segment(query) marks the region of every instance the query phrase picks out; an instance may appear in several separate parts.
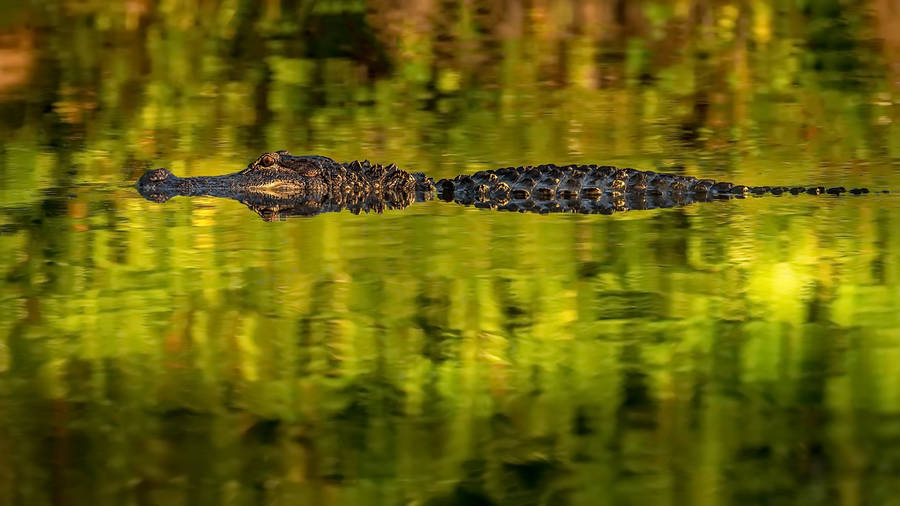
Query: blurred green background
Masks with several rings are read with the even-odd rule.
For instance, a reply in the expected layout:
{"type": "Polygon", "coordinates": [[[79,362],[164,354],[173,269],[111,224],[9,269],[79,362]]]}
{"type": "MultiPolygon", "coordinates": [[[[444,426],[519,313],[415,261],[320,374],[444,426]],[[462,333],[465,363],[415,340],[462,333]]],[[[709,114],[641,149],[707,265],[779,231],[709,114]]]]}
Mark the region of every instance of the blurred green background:
{"type": "Polygon", "coordinates": [[[900,505],[900,206],[895,194],[855,198],[767,197],[605,216],[543,216],[490,212],[433,201],[379,215],[334,214],[267,224],[235,201],[177,198],[163,205],[142,200],[133,184],[144,170],[164,165],[180,176],[234,172],[268,149],[392,163],[437,177],[514,164],[608,163],[758,184],[824,184],[900,190],[900,6],[891,0],[462,1],[0,0],[0,505],[452,504],[567,505],[900,505]]]}

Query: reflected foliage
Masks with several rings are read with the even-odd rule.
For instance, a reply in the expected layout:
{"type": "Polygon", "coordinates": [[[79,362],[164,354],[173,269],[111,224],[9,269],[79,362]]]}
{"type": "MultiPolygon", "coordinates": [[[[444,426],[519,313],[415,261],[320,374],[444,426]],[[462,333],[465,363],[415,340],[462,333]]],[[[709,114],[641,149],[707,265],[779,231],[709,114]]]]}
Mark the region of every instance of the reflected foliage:
{"type": "Polygon", "coordinates": [[[506,165],[604,163],[759,184],[898,188],[897,10],[880,0],[577,2],[393,1],[0,1],[0,448],[0,504],[883,504],[900,498],[900,372],[900,204],[892,194],[836,199],[806,197],[750,199],[611,216],[492,213],[434,202],[363,216],[335,213],[271,225],[226,199],[174,199],[163,207],[139,197],[133,184],[147,169],[164,166],[184,176],[229,173],[268,149],[388,162],[440,178],[506,165]]]}

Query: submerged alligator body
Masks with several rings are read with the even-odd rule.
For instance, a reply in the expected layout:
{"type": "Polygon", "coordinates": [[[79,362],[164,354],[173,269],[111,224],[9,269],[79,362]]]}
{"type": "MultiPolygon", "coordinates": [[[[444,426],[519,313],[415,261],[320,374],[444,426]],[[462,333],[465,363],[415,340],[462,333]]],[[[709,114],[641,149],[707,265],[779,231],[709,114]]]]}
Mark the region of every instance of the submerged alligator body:
{"type": "Polygon", "coordinates": [[[392,164],[387,166],[365,162],[340,163],[323,156],[296,156],[284,151],[263,154],[243,171],[227,175],[179,178],[166,169],[155,169],[144,174],[137,183],[140,194],[153,202],[164,202],[175,196],[211,196],[241,201],[268,222],[296,215],[306,216],[346,209],[354,213],[404,208],[417,201],[439,199],[482,208],[524,212],[573,212],[589,214],[607,214],[632,210],[688,205],[692,203],[754,195],[870,193],[867,188],[820,187],[748,186],[659,172],[594,165],[548,165],[500,168],[436,181],[421,173],[409,173],[392,164]]]}

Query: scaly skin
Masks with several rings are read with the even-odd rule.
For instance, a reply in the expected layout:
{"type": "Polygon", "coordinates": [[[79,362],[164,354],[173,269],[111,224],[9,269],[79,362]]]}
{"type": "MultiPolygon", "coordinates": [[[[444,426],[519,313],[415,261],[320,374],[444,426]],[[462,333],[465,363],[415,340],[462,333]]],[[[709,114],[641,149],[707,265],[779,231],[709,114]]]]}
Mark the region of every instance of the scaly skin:
{"type": "Polygon", "coordinates": [[[322,156],[294,156],[284,151],[263,154],[243,171],[229,175],[179,178],[166,169],[155,169],[144,174],[138,182],[139,192],[149,200],[162,203],[175,196],[208,196],[228,198],[242,202],[268,221],[291,215],[310,215],[347,209],[354,213],[403,208],[411,204],[415,197],[415,178],[410,173],[400,170],[394,165],[385,166],[358,161],[342,164],[322,156]]]}
{"type": "MultiPolygon", "coordinates": [[[[405,208],[413,202],[432,199],[436,194],[440,199],[483,208],[525,212],[571,212],[599,214],[684,205],[716,199],[724,199],[754,194],[841,194],[847,192],[843,187],[751,187],[706,179],[607,166],[587,165],[510,167],[437,181],[420,173],[410,173],[399,169],[393,164],[386,166],[364,162],[339,163],[323,156],[294,156],[285,151],[263,154],[243,171],[229,175],[180,178],[165,169],[148,170],[138,181],[138,191],[149,200],[162,203],[174,196],[208,196],[228,198],[240,201],[269,221],[295,215],[310,215],[347,209],[354,213],[405,208]]],[[[857,195],[870,192],[865,188],[854,188],[848,192],[857,195]]]]}

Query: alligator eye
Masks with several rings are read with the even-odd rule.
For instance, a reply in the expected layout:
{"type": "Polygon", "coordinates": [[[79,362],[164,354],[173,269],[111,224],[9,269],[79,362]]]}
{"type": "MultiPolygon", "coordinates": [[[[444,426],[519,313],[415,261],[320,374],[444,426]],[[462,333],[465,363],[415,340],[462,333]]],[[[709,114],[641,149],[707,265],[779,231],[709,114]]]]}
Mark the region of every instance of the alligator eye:
{"type": "Polygon", "coordinates": [[[260,159],[260,165],[264,166],[265,167],[269,167],[275,164],[276,161],[274,156],[270,154],[264,154],[260,159]]]}

